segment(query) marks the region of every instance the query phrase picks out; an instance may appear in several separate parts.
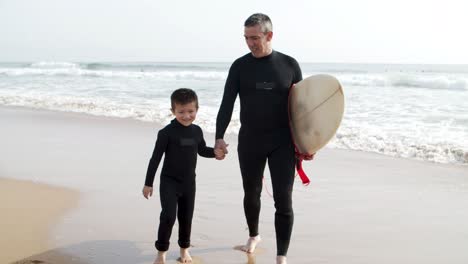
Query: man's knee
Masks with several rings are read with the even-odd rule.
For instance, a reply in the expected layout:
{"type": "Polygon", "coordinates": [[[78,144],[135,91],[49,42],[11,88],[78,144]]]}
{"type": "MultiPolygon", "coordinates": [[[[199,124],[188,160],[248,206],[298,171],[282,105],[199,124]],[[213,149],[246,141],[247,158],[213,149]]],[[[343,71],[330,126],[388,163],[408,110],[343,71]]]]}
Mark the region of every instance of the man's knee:
{"type": "Polygon", "coordinates": [[[280,195],[282,194],[276,194],[278,195],[274,195],[275,205],[276,212],[283,215],[292,215],[293,213],[292,202],[292,198],[290,194],[286,194],[280,195]]]}

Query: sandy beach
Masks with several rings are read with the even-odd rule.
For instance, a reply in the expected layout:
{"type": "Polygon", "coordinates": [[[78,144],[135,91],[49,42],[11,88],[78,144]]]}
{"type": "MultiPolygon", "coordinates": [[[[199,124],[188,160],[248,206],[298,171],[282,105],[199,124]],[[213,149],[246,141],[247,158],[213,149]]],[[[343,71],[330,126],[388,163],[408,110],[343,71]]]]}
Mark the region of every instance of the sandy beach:
{"type": "MultiPolygon", "coordinates": [[[[22,181],[0,178],[0,197],[1,227],[0,246],[1,250],[0,259],[0,263],[9,263],[15,261],[41,253],[50,248],[49,239],[49,230],[55,226],[67,211],[71,210],[77,205],[78,197],[78,192],[69,189],[56,187],[27,181],[22,181]]],[[[59,255],[53,256],[47,256],[47,258],[56,260],[59,255]]],[[[17,263],[29,263],[24,260],[17,263]]]]}
{"type": "MultiPolygon", "coordinates": [[[[160,125],[127,119],[107,118],[75,113],[56,112],[12,107],[0,107],[0,172],[1,226],[1,262],[35,263],[31,260],[54,264],[79,263],[102,264],[152,263],[155,255],[154,243],[160,210],[158,192],[148,202],[141,195],[146,169],[160,125]]],[[[311,179],[311,185],[303,187],[298,177],[294,190],[295,225],[287,263],[374,264],[416,263],[427,264],[467,264],[468,258],[468,167],[396,158],[370,153],[325,148],[318,153],[315,160],[304,164],[305,169],[311,179]]],[[[236,151],[236,135],[228,135],[230,153],[223,162],[199,157],[197,172],[197,194],[192,236],[194,263],[274,263],[275,253],[273,216],[274,208],[268,169],[265,173],[260,229],[263,239],[256,254],[248,255],[234,249],[248,238],[242,207],[242,190],[236,151]]],[[[175,263],[178,256],[177,229],[175,225],[167,263],[175,263]]],[[[215,136],[205,132],[206,144],[213,145],[215,136]]]]}

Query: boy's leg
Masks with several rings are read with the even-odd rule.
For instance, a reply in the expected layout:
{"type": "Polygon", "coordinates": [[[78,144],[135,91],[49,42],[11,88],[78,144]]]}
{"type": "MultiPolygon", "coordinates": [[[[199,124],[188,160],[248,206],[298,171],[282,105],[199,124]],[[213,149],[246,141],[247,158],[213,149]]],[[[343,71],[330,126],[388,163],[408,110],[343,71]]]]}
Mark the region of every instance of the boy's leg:
{"type": "Polygon", "coordinates": [[[161,210],[157,241],[155,243],[156,248],[160,251],[167,251],[169,247],[169,242],[171,235],[173,226],[175,222],[176,217],[177,205],[177,201],[178,197],[175,183],[170,179],[164,179],[161,176],[160,191],[161,210]]]}
{"type": "Polygon", "coordinates": [[[179,238],[178,243],[181,248],[190,248],[190,242],[192,222],[193,214],[194,210],[195,200],[196,186],[194,182],[186,186],[183,186],[183,191],[182,195],[179,199],[178,206],[178,211],[177,216],[179,224],[179,238]]]}
{"type": "Polygon", "coordinates": [[[192,261],[192,260],[191,256],[189,252],[189,248],[180,248],[180,260],[178,260],[182,263],[191,263],[192,261]]]}
{"type": "Polygon", "coordinates": [[[180,247],[180,263],[191,263],[192,259],[189,253],[189,248],[191,244],[191,231],[195,200],[196,186],[194,181],[192,184],[183,187],[183,191],[182,195],[179,199],[178,208],[179,236],[178,243],[180,247]]]}
{"type": "Polygon", "coordinates": [[[292,204],[292,194],[295,172],[295,160],[294,148],[292,144],[284,144],[276,149],[270,154],[268,162],[271,175],[276,212],[275,213],[275,225],[277,245],[277,256],[286,256],[288,249],[291,236],[294,219],[292,204]]]}
{"type": "Polygon", "coordinates": [[[154,262],[154,264],[165,264],[166,262],[166,257],[167,251],[158,251],[157,257],[156,258],[154,262]]]}

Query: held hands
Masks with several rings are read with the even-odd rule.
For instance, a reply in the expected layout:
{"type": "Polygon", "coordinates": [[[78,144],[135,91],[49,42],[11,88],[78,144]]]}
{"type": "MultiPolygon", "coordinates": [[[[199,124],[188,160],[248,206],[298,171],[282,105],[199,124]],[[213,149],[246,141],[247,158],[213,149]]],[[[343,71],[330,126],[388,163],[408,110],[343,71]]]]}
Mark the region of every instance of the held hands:
{"type": "Polygon", "coordinates": [[[217,160],[221,160],[225,158],[225,156],[224,151],[220,148],[215,148],[214,151],[215,157],[217,160]]]}
{"type": "Polygon", "coordinates": [[[223,140],[225,139],[217,139],[215,142],[214,152],[215,154],[215,158],[218,160],[223,160],[228,152],[227,148],[229,145],[223,140]]]}
{"type": "Polygon", "coordinates": [[[148,186],[144,186],[143,190],[142,191],[143,195],[146,199],[150,199],[148,198],[151,197],[153,193],[153,187],[148,186]]]}

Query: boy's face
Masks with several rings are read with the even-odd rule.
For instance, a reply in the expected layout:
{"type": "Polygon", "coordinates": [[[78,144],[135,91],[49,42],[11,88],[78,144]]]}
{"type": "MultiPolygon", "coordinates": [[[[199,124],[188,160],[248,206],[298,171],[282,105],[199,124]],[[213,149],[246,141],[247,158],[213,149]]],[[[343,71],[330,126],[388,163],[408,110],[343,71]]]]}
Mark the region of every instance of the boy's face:
{"type": "Polygon", "coordinates": [[[177,121],[182,124],[182,125],[187,126],[191,125],[194,120],[195,120],[197,112],[196,102],[190,102],[192,103],[185,104],[181,104],[175,103],[174,109],[172,109],[172,112],[175,116],[177,121]]]}

